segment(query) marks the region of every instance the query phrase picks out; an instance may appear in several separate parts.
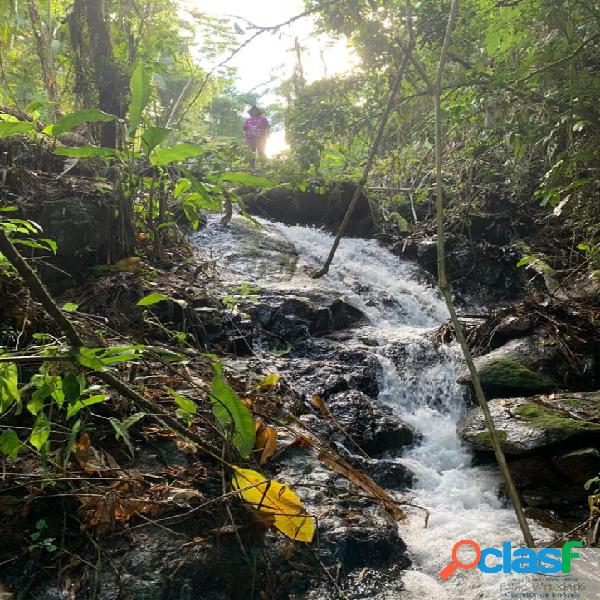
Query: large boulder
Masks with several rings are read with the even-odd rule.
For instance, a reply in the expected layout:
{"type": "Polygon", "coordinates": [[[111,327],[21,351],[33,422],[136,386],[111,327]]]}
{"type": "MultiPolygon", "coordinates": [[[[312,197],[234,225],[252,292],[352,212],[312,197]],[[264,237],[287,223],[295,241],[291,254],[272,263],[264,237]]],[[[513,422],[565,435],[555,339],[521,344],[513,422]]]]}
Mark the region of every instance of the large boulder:
{"type": "Polygon", "coordinates": [[[414,429],[394,415],[391,408],[379,404],[358,391],[354,390],[333,395],[327,402],[327,406],[337,426],[332,433],[331,439],[338,439],[350,450],[356,452],[356,444],[368,454],[375,456],[387,452],[393,452],[413,443],[418,439],[418,435],[414,429]]]}
{"type": "Polygon", "coordinates": [[[283,373],[294,388],[309,396],[316,394],[326,399],[340,392],[351,390],[357,390],[372,398],[376,398],[380,391],[381,364],[370,348],[364,346],[354,340],[349,340],[342,344],[328,337],[304,340],[292,345],[289,353],[272,361],[277,371],[283,373]]]}
{"type": "Polygon", "coordinates": [[[309,291],[302,293],[273,288],[262,293],[254,299],[243,304],[244,310],[250,314],[253,322],[260,331],[270,333],[268,341],[276,341],[278,346],[283,342],[293,342],[313,336],[319,336],[350,327],[365,319],[365,315],[361,311],[344,300],[340,295],[309,291]]]}
{"type": "MultiPolygon", "coordinates": [[[[598,438],[600,434],[600,392],[557,394],[527,398],[496,399],[489,402],[489,408],[505,453],[513,455],[521,455],[551,451],[556,447],[576,447],[598,438]]],[[[491,440],[484,421],[483,413],[478,406],[469,412],[459,426],[460,433],[464,440],[479,450],[491,450],[491,440]]]]}
{"type": "MultiPolygon", "coordinates": [[[[570,369],[566,360],[555,342],[550,342],[538,337],[526,337],[512,340],[494,351],[475,359],[475,364],[485,391],[491,396],[500,396],[505,395],[516,396],[547,392],[567,386],[570,369]]],[[[471,376],[467,370],[459,375],[457,382],[463,384],[471,384],[471,376]]]]}
{"type": "MultiPolygon", "coordinates": [[[[340,183],[321,190],[295,191],[282,186],[269,189],[259,194],[248,194],[243,197],[243,204],[246,210],[251,214],[290,225],[306,225],[326,228],[336,233],[349,205],[356,188],[355,184],[349,183],[340,183]]],[[[363,194],[359,199],[345,233],[348,237],[370,237],[374,232],[374,225],[368,198],[363,194]]]]}

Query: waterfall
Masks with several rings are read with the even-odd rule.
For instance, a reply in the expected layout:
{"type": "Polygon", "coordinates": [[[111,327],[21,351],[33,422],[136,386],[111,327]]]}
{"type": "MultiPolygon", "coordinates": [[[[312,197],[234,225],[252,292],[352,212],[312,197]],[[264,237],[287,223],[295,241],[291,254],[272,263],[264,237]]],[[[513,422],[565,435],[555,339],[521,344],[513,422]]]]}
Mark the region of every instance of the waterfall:
{"type": "MultiPolygon", "coordinates": [[[[402,594],[381,592],[380,599],[495,600],[520,597],[528,590],[534,594],[539,576],[523,575],[482,574],[476,569],[460,571],[444,583],[437,574],[450,561],[453,544],[462,539],[473,539],[481,546],[500,546],[504,540],[522,547],[522,538],[514,512],[499,496],[500,478],[496,468],[472,465],[472,452],[460,441],[456,427],[466,408],[464,389],[456,383],[457,372],[462,368],[462,358],[456,347],[435,345],[427,334],[449,318],[443,301],[432,280],[411,262],[399,259],[373,240],[343,239],[329,274],[315,282],[309,276],[324,260],[331,246],[333,236],[320,230],[265,222],[266,236],[275,235],[284,240],[297,255],[293,271],[284,278],[287,289],[316,289],[322,292],[336,292],[367,314],[369,322],[353,331],[355,338],[367,334],[378,341],[373,349],[382,365],[379,400],[393,408],[401,419],[413,426],[422,436],[421,442],[395,458],[411,469],[416,478],[409,501],[430,510],[429,524],[425,529],[422,510],[411,510],[408,524],[400,524],[400,535],[406,541],[414,566],[404,573],[402,594]]],[[[234,223],[228,238],[222,231],[216,236],[206,232],[199,234],[204,248],[216,244],[215,249],[240,280],[261,273],[259,285],[281,285],[281,275],[268,269],[272,256],[261,259],[267,264],[257,265],[261,252],[252,252],[250,260],[239,245],[247,238],[235,228],[243,226],[234,223]]],[[[531,522],[534,536],[539,544],[551,541],[550,532],[531,522]]],[[[271,245],[263,241],[262,248],[271,245]]]]}

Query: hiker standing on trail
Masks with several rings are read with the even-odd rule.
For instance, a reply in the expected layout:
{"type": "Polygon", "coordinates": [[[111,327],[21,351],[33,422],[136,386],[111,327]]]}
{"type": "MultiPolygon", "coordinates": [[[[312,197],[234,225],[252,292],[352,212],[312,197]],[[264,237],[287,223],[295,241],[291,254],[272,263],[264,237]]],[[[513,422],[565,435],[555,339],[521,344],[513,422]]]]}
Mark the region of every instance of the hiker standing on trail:
{"type": "Polygon", "coordinates": [[[244,133],[245,141],[254,153],[251,163],[254,167],[257,155],[260,163],[266,159],[265,149],[267,140],[270,133],[270,125],[268,120],[263,115],[262,111],[254,105],[248,110],[250,117],[245,121],[244,128],[244,133]]]}

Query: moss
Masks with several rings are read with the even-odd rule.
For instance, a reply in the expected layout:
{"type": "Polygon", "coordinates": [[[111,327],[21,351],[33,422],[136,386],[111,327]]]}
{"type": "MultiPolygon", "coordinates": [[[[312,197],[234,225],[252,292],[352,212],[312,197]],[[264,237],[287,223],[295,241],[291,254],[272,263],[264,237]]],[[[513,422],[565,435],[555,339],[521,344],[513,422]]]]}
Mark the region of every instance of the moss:
{"type": "MultiPolygon", "coordinates": [[[[486,430],[471,437],[469,441],[474,444],[485,446],[492,447],[491,437],[488,431],[486,430]]],[[[506,431],[499,430],[497,433],[501,443],[505,443],[508,436],[506,431]]]]}
{"type": "Polygon", "coordinates": [[[600,425],[592,422],[573,419],[563,416],[557,412],[549,410],[531,403],[526,403],[516,408],[514,413],[526,419],[539,428],[546,430],[562,430],[571,433],[587,433],[600,431],[600,425]]]}
{"type": "Polygon", "coordinates": [[[583,393],[577,397],[559,397],[560,403],[576,409],[581,408],[585,409],[591,407],[600,414],[600,392],[589,392],[587,393],[583,393]]]}
{"type": "Polygon", "coordinates": [[[531,370],[515,360],[507,358],[500,358],[487,363],[482,366],[479,373],[483,383],[491,385],[529,390],[548,390],[557,387],[557,382],[549,376],[531,370]]]}

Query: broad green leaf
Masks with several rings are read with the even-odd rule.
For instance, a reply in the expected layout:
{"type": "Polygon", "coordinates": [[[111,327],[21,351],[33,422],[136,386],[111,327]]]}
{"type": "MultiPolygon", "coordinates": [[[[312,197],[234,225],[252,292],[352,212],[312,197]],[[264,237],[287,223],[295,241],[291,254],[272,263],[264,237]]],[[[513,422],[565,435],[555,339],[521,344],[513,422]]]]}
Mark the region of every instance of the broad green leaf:
{"type": "Polygon", "coordinates": [[[34,416],[38,414],[43,408],[46,400],[52,393],[54,389],[52,385],[49,381],[45,381],[43,384],[32,393],[30,401],[27,404],[27,410],[34,416]]]}
{"type": "Polygon", "coordinates": [[[48,246],[31,239],[13,239],[13,243],[20,245],[37,249],[45,250],[45,251],[49,250],[48,246]]]}
{"type": "Polygon", "coordinates": [[[240,215],[255,225],[260,228],[263,228],[263,225],[253,216],[247,212],[240,209],[239,213],[240,215]]]}
{"type": "Polygon", "coordinates": [[[31,131],[35,129],[34,123],[30,122],[0,122],[0,139],[6,138],[31,131]]]}
{"type": "Polygon", "coordinates": [[[56,241],[51,239],[45,238],[41,238],[41,241],[45,243],[52,252],[55,256],[56,255],[58,246],[57,245],[56,241]]]}
{"type": "Polygon", "coordinates": [[[140,62],[135,67],[130,81],[131,101],[129,106],[128,125],[128,134],[131,138],[138,128],[141,121],[142,115],[150,99],[151,91],[150,78],[150,74],[144,63],[140,62]]]}
{"type": "Polygon", "coordinates": [[[141,145],[144,152],[148,155],[161,143],[164,141],[172,130],[167,128],[157,127],[150,127],[145,129],[141,137],[141,145]]]}
{"type": "Polygon", "coordinates": [[[24,110],[28,113],[32,113],[39,110],[41,108],[55,104],[55,103],[50,101],[46,99],[35,99],[28,104],[24,110]]]}
{"type": "Polygon", "coordinates": [[[176,198],[182,194],[190,189],[192,185],[190,180],[186,178],[181,178],[178,182],[174,189],[173,194],[176,198]]]}
{"type": "Polygon", "coordinates": [[[69,419],[78,413],[84,408],[96,404],[103,402],[110,397],[105,394],[98,394],[83,398],[78,398],[74,403],[67,405],[67,418],[69,419]]]}
{"type": "Polygon", "coordinates": [[[61,307],[63,311],[72,312],[74,312],[78,310],[79,306],[78,304],[74,303],[67,302],[61,307]]]}
{"type": "Polygon", "coordinates": [[[75,351],[74,355],[79,364],[87,368],[97,371],[105,371],[106,367],[98,357],[97,355],[100,349],[93,349],[82,347],[75,351]]]}
{"type": "Polygon", "coordinates": [[[14,403],[20,403],[21,397],[18,387],[18,366],[14,363],[0,363],[0,411],[3,412],[9,408],[14,403]]]}
{"type": "Polygon", "coordinates": [[[135,304],[138,306],[149,306],[164,301],[169,300],[169,297],[162,294],[153,292],[147,295],[141,299],[135,304]]]}
{"type": "Polygon", "coordinates": [[[0,452],[12,458],[16,458],[20,449],[24,444],[24,442],[21,442],[16,433],[12,429],[4,430],[0,437],[0,452]]]}
{"type": "Polygon", "coordinates": [[[180,161],[199,156],[205,153],[205,149],[202,147],[189,144],[175,144],[177,145],[165,148],[155,148],[150,158],[150,162],[155,166],[164,166],[177,161],[180,161]]]}
{"type": "Polygon", "coordinates": [[[80,124],[86,122],[108,122],[116,120],[118,117],[115,115],[106,113],[98,109],[95,108],[91,109],[86,109],[72,113],[61,118],[54,124],[46,127],[43,132],[49,135],[58,136],[71,131],[80,124]]]}
{"type": "Polygon", "coordinates": [[[219,178],[224,181],[256,187],[265,188],[269,188],[274,186],[275,182],[266,178],[243,172],[234,172],[232,173],[225,173],[219,178]]]}
{"type": "Polygon", "coordinates": [[[196,403],[177,392],[171,388],[166,388],[171,395],[179,408],[177,415],[183,418],[189,418],[197,413],[197,408],[196,403]]]}
{"type": "Polygon", "coordinates": [[[309,543],[314,539],[316,525],[316,519],[307,513],[299,497],[290,487],[275,480],[267,480],[259,472],[234,466],[233,471],[232,485],[234,489],[241,490],[238,495],[255,509],[273,515],[273,525],[286,536],[294,540],[309,543]]]}
{"type": "Polygon", "coordinates": [[[211,388],[211,400],[214,414],[221,428],[231,440],[241,456],[247,458],[254,447],[256,438],[255,427],[251,412],[238,396],[236,392],[227,384],[223,376],[222,366],[219,362],[213,365],[215,373],[211,388]]]}
{"type": "Polygon", "coordinates": [[[40,412],[38,414],[29,438],[30,443],[39,451],[45,446],[50,434],[50,422],[44,413],[40,412]]]}
{"type": "Polygon", "coordinates": [[[73,373],[67,373],[62,379],[62,390],[64,397],[64,401],[69,405],[77,401],[80,397],[85,384],[85,379],[73,373]]]}
{"type": "Polygon", "coordinates": [[[117,156],[117,150],[109,148],[87,145],[85,146],[77,147],[73,148],[69,147],[59,147],[53,150],[53,153],[60,156],[64,156],[70,158],[92,158],[96,157],[101,158],[113,158],[117,156]]]}
{"type": "Polygon", "coordinates": [[[98,355],[99,358],[104,365],[112,365],[131,361],[139,358],[146,347],[143,345],[131,345],[127,346],[116,346],[108,348],[98,355]]]}
{"type": "Polygon", "coordinates": [[[221,199],[209,196],[209,197],[194,192],[190,194],[182,201],[182,206],[187,216],[189,219],[188,210],[192,209],[197,210],[207,210],[216,212],[221,210],[221,199]]]}

